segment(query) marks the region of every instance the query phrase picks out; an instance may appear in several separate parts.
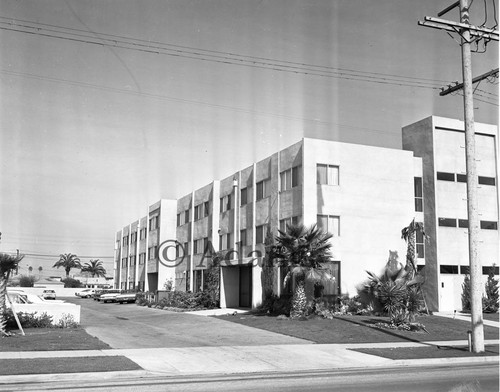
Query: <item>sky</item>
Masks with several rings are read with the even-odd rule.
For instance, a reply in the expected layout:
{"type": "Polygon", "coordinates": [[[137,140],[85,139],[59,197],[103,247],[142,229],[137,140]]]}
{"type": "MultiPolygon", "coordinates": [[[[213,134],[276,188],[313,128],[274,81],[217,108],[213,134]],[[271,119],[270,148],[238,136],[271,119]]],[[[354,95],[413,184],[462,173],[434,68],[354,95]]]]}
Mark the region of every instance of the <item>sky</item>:
{"type": "MultiPolygon", "coordinates": [[[[463,119],[462,95],[439,96],[439,88],[461,80],[461,56],[458,38],[439,30],[418,26],[417,22],[446,8],[453,0],[169,0],[145,1],[123,0],[0,0],[0,251],[26,253],[19,273],[27,273],[30,265],[39,276],[63,276],[65,271],[50,269],[62,253],[76,253],[84,263],[92,259],[101,259],[111,276],[116,231],[147,214],[147,207],[162,198],[176,199],[216,179],[220,179],[306,137],[319,138],[401,149],[401,127],[432,115],[463,119]]],[[[475,94],[475,120],[498,125],[498,89],[497,80],[480,82],[475,94]]],[[[498,43],[489,41],[484,54],[482,42],[473,55],[474,77],[498,67],[498,43]]],[[[471,23],[493,27],[496,22],[493,0],[472,3],[471,23]]],[[[457,8],[442,17],[458,22],[457,8]]]]}

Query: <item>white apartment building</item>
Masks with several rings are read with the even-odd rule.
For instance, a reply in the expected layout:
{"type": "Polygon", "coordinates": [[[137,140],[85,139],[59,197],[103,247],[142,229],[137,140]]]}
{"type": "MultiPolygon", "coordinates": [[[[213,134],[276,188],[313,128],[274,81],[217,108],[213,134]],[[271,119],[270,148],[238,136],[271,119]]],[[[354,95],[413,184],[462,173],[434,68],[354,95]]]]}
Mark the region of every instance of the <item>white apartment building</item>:
{"type": "MultiPolygon", "coordinates": [[[[414,220],[424,222],[429,239],[425,244],[422,236],[417,237],[418,264],[426,267],[427,301],[431,310],[460,309],[460,286],[467,261],[467,253],[461,241],[457,246],[458,233],[468,240],[458,222],[468,216],[462,212],[463,183],[442,180],[442,173],[464,174],[461,162],[460,136],[463,132],[463,122],[435,117],[430,117],[403,129],[403,146],[401,150],[306,138],[299,142],[220,180],[215,181],[176,200],[161,200],[149,208],[148,215],[126,226],[116,234],[115,259],[115,280],[117,287],[156,291],[162,289],[166,280],[172,279],[176,290],[198,291],[204,288],[204,272],[207,266],[207,249],[229,251],[221,269],[221,307],[256,307],[262,302],[261,259],[265,252],[264,242],[268,228],[275,234],[289,223],[317,224],[332,234],[333,258],[329,267],[336,277],[335,283],[325,287],[325,294],[333,296],[342,294],[355,295],[357,286],[366,279],[366,271],[381,272],[391,252],[398,252],[401,262],[405,264],[406,244],[401,238],[401,229],[414,220]],[[454,219],[457,227],[444,226],[446,219],[454,219]]],[[[498,164],[497,127],[478,124],[478,153],[483,163],[479,166],[484,235],[481,246],[485,267],[498,263],[498,164]]],[[[282,291],[282,277],[276,269],[274,288],[276,295],[282,291]]]]}

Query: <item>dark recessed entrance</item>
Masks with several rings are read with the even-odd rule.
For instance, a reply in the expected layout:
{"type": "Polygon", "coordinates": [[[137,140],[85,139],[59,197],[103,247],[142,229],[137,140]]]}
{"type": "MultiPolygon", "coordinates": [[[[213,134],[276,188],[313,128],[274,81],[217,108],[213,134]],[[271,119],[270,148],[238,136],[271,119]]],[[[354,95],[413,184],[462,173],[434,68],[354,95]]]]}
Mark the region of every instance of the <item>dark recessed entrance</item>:
{"type": "Polygon", "coordinates": [[[248,308],[252,307],[252,264],[247,266],[239,266],[239,307],[248,308]]]}

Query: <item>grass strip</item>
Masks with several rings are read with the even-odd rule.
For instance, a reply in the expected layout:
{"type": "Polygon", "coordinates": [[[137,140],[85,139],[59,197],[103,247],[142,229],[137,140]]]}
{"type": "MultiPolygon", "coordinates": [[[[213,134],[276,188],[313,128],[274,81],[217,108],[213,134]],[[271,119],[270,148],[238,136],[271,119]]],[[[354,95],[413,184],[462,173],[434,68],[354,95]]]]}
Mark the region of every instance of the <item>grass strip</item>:
{"type": "Polygon", "coordinates": [[[14,375],[42,374],[75,373],[100,372],[140,370],[141,367],[129,359],[123,356],[96,356],[92,357],[65,357],[47,358],[25,359],[6,359],[0,360],[0,375],[14,375]]]}
{"type": "Polygon", "coordinates": [[[21,335],[19,331],[15,331],[13,336],[0,338],[0,352],[18,351],[54,351],[77,350],[93,350],[110,349],[110,346],[95,337],[88,334],[83,328],[69,329],[59,329],[31,328],[25,330],[25,336],[21,335]]]}
{"type": "Polygon", "coordinates": [[[469,352],[467,346],[438,346],[416,347],[394,348],[371,348],[349,349],[358,352],[377,356],[395,360],[414,359],[445,358],[467,357],[490,356],[499,356],[499,345],[486,345],[484,353],[475,353],[469,352]]]}

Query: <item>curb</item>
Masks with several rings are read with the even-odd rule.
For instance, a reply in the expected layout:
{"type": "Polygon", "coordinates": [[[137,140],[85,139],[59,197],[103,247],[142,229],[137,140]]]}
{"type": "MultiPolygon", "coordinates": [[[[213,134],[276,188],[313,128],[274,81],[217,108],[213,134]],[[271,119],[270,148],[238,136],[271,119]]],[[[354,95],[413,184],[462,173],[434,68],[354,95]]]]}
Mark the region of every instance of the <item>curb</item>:
{"type": "MultiPolygon", "coordinates": [[[[3,385],[12,385],[28,383],[64,382],[87,381],[90,379],[103,381],[110,380],[116,380],[132,378],[147,378],[166,377],[174,379],[177,378],[192,378],[235,377],[258,375],[291,375],[299,373],[323,373],[331,371],[348,372],[360,369],[358,365],[352,367],[325,369],[311,369],[297,370],[286,372],[269,371],[249,373],[241,373],[237,372],[227,373],[214,372],[196,373],[182,373],[156,372],[141,370],[102,372],[74,373],[62,373],[31,375],[16,375],[0,376],[0,390],[3,385]]],[[[378,364],[362,368],[364,369],[389,369],[393,368],[434,366],[456,364],[464,364],[499,363],[500,356],[486,356],[484,357],[474,357],[421,359],[395,360],[389,363],[378,364]]]]}

